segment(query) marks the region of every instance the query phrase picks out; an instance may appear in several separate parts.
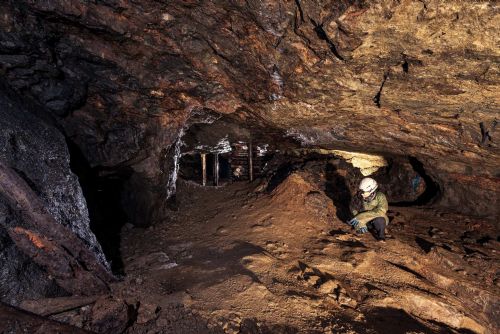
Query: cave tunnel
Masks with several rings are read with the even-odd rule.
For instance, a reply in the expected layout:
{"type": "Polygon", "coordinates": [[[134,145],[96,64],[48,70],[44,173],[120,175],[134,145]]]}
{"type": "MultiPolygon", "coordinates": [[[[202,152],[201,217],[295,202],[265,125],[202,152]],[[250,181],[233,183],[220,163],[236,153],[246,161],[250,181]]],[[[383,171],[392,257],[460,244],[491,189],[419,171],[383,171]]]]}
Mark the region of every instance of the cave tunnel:
{"type": "Polygon", "coordinates": [[[5,0],[0,5],[0,333],[96,333],[100,334],[185,333],[230,333],[253,334],[282,333],[496,333],[500,331],[500,263],[498,111],[498,21],[499,4],[485,0],[332,1],[155,1],[5,0]]]}

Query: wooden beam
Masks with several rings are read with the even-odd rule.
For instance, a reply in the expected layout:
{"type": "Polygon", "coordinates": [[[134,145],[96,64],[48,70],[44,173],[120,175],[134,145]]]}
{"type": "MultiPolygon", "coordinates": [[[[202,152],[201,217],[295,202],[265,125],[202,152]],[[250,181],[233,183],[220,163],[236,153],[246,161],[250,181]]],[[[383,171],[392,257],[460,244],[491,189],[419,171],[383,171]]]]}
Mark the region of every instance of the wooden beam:
{"type": "Polygon", "coordinates": [[[202,185],[205,186],[206,186],[207,177],[206,170],[206,153],[201,153],[202,171],[202,185]]]}

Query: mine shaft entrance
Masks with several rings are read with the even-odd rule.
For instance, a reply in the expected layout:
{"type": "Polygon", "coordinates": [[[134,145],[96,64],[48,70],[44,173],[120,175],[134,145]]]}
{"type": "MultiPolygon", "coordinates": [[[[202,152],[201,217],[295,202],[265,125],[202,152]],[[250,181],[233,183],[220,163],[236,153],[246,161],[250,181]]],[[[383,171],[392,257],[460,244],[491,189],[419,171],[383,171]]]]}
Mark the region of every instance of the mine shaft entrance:
{"type": "Polygon", "coordinates": [[[231,150],[228,152],[220,152],[214,151],[210,152],[204,151],[193,151],[182,154],[180,161],[179,175],[184,179],[198,183],[205,186],[213,185],[217,186],[239,181],[252,181],[256,178],[263,176],[263,168],[270,157],[267,150],[268,144],[254,145],[250,142],[237,141],[231,144],[231,150]]]}
{"type": "Polygon", "coordinates": [[[190,153],[182,156],[180,160],[179,176],[185,180],[192,181],[205,186],[216,185],[222,185],[232,180],[231,175],[231,167],[228,154],[198,153],[190,153]]]}

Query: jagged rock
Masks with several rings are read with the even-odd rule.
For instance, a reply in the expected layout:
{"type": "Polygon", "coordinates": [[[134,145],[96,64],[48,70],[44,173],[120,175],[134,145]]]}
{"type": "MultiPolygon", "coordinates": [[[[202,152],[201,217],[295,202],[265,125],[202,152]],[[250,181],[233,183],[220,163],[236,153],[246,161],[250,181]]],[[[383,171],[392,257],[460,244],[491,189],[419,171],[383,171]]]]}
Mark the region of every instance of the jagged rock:
{"type": "Polygon", "coordinates": [[[70,297],[50,298],[35,300],[26,300],[22,301],[19,307],[27,311],[40,315],[44,316],[61,313],[70,310],[85,306],[94,303],[100,296],[86,296],[84,297],[70,297]]]}
{"type": "Polygon", "coordinates": [[[25,299],[34,299],[67,295],[69,293],[93,293],[105,290],[105,282],[110,280],[111,276],[107,273],[108,265],[100,246],[90,229],[88,214],[84,198],[76,177],[69,169],[69,156],[63,138],[54,127],[49,126],[42,120],[32,115],[16,100],[8,96],[5,90],[0,90],[0,182],[0,245],[0,261],[1,265],[0,278],[0,301],[16,304],[25,299]]]}
{"type": "Polygon", "coordinates": [[[308,285],[313,286],[315,287],[320,285],[322,280],[323,279],[319,276],[315,275],[310,275],[309,277],[308,275],[306,281],[308,285]]]}
{"type": "Polygon", "coordinates": [[[339,283],[333,280],[327,280],[327,281],[320,285],[318,289],[321,293],[326,294],[331,294],[339,287],[339,283]]]}
{"type": "Polygon", "coordinates": [[[336,292],[336,299],[340,305],[346,306],[348,307],[355,308],[357,305],[357,301],[353,298],[347,294],[346,290],[340,287],[336,292]]]}
{"type": "Polygon", "coordinates": [[[22,255],[12,259],[6,259],[2,274],[7,281],[3,288],[12,286],[14,291],[2,291],[3,298],[17,304],[20,298],[31,296],[29,288],[35,287],[35,296],[48,296],[70,294],[89,295],[103,293],[109,289],[107,283],[113,281],[113,277],[81,240],[68,228],[57,223],[44,207],[43,203],[20,176],[0,161],[0,186],[2,197],[10,207],[17,210],[16,220],[8,221],[3,228],[6,233],[4,239],[9,247],[5,250],[14,249],[22,255]],[[20,280],[16,274],[21,260],[26,262],[27,267],[34,268],[30,271],[23,271],[21,275],[26,275],[26,280],[20,280]],[[46,281],[52,284],[53,290],[47,290],[46,281]],[[23,293],[12,295],[17,290],[23,293]]]}
{"type": "Polygon", "coordinates": [[[233,114],[239,123],[258,124],[279,143],[285,135],[305,146],[335,149],[353,149],[392,155],[413,156],[423,163],[430,176],[439,183],[443,194],[440,204],[464,212],[492,216],[496,209],[486,199],[498,197],[497,159],[498,90],[497,45],[496,3],[485,0],[477,2],[428,0],[391,1],[326,0],[304,3],[297,1],[196,2],[112,1],[83,3],[77,0],[33,1],[8,0],[0,5],[3,18],[0,22],[0,61],[3,81],[25,97],[43,106],[76,143],[92,166],[129,167],[133,174],[127,185],[132,191],[126,200],[135,224],[146,224],[156,218],[165,193],[154,186],[168,184],[175,151],[181,131],[197,113],[233,114]]]}
{"type": "Polygon", "coordinates": [[[70,169],[69,153],[64,138],[55,127],[47,124],[47,120],[43,120],[33,115],[28,111],[28,107],[14,97],[9,95],[5,90],[0,89],[0,147],[0,159],[19,174],[42,200],[45,207],[58,223],[71,229],[96,255],[103,265],[108,266],[102,250],[89,226],[89,216],[85,200],[77,178],[70,169]]]}
{"type": "Polygon", "coordinates": [[[129,320],[129,307],[123,300],[112,297],[98,299],[92,308],[91,315],[91,322],[87,325],[89,329],[97,333],[109,334],[118,333],[122,333],[127,327],[129,320]]]}
{"type": "Polygon", "coordinates": [[[64,324],[51,320],[8,306],[0,302],[0,333],[21,333],[44,334],[49,333],[72,334],[90,334],[91,332],[75,327],[64,324]]]}
{"type": "Polygon", "coordinates": [[[136,323],[139,324],[144,324],[156,319],[161,309],[159,306],[151,304],[145,303],[141,303],[138,310],[137,320],[136,323]]]}

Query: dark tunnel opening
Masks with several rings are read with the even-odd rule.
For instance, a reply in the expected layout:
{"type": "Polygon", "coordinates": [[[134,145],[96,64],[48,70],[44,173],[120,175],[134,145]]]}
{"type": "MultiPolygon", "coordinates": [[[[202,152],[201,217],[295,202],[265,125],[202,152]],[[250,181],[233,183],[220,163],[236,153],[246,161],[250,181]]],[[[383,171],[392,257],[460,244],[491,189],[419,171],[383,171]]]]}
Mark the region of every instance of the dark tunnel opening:
{"type": "Polygon", "coordinates": [[[271,192],[289,176],[297,167],[294,163],[289,162],[285,162],[287,163],[284,163],[279,166],[271,177],[268,183],[267,188],[267,192],[271,192]]]}
{"type": "MultiPolygon", "coordinates": [[[[351,217],[350,207],[360,181],[364,177],[359,170],[341,158],[331,155],[311,154],[303,158],[291,157],[282,157],[283,161],[269,173],[269,179],[266,191],[271,192],[293,172],[300,169],[309,169],[317,173],[324,173],[325,177],[324,184],[324,190],[327,196],[331,199],[337,210],[336,215],[341,221],[348,221],[351,217]],[[324,166],[323,171],[314,165],[320,162],[324,166]]],[[[380,190],[388,196],[390,205],[396,207],[406,207],[427,205],[438,199],[441,193],[440,186],[426,171],[422,162],[414,157],[398,157],[392,158],[387,156],[388,165],[380,169],[371,176],[378,181],[380,190]]]]}
{"type": "Polygon", "coordinates": [[[339,219],[344,222],[350,220],[352,215],[350,208],[352,197],[351,191],[346,177],[339,172],[339,166],[335,164],[327,164],[325,168],[326,179],[325,192],[332,201],[336,208],[336,214],[339,219]]]}
{"type": "MultiPolygon", "coordinates": [[[[201,184],[202,182],[202,160],[200,154],[196,153],[194,154],[185,154],[180,158],[179,169],[179,177],[185,180],[192,181],[201,184]]],[[[232,175],[230,159],[226,154],[218,154],[219,176],[219,182],[223,183],[232,181],[232,175]]],[[[214,167],[215,159],[214,154],[206,154],[206,169],[207,185],[214,185],[214,167]]]]}
{"type": "Polygon", "coordinates": [[[409,157],[408,161],[416,173],[424,180],[425,184],[425,188],[424,192],[417,197],[414,201],[402,201],[390,203],[390,205],[397,207],[401,207],[420,206],[430,204],[434,201],[438,199],[441,194],[441,190],[439,185],[426,171],[424,167],[423,163],[414,157],[409,157]]]}
{"type": "Polygon", "coordinates": [[[97,168],[92,168],[87,160],[77,145],[66,137],[68,149],[70,156],[70,164],[71,170],[77,175],[84,196],[87,203],[90,221],[90,227],[102,248],[107,260],[110,264],[113,273],[119,275],[123,275],[123,262],[120,250],[120,233],[123,226],[127,220],[127,216],[124,210],[122,202],[122,194],[124,183],[130,178],[130,172],[124,169],[117,172],[111,171],[105,174],[103,169],[97,168]]]}

